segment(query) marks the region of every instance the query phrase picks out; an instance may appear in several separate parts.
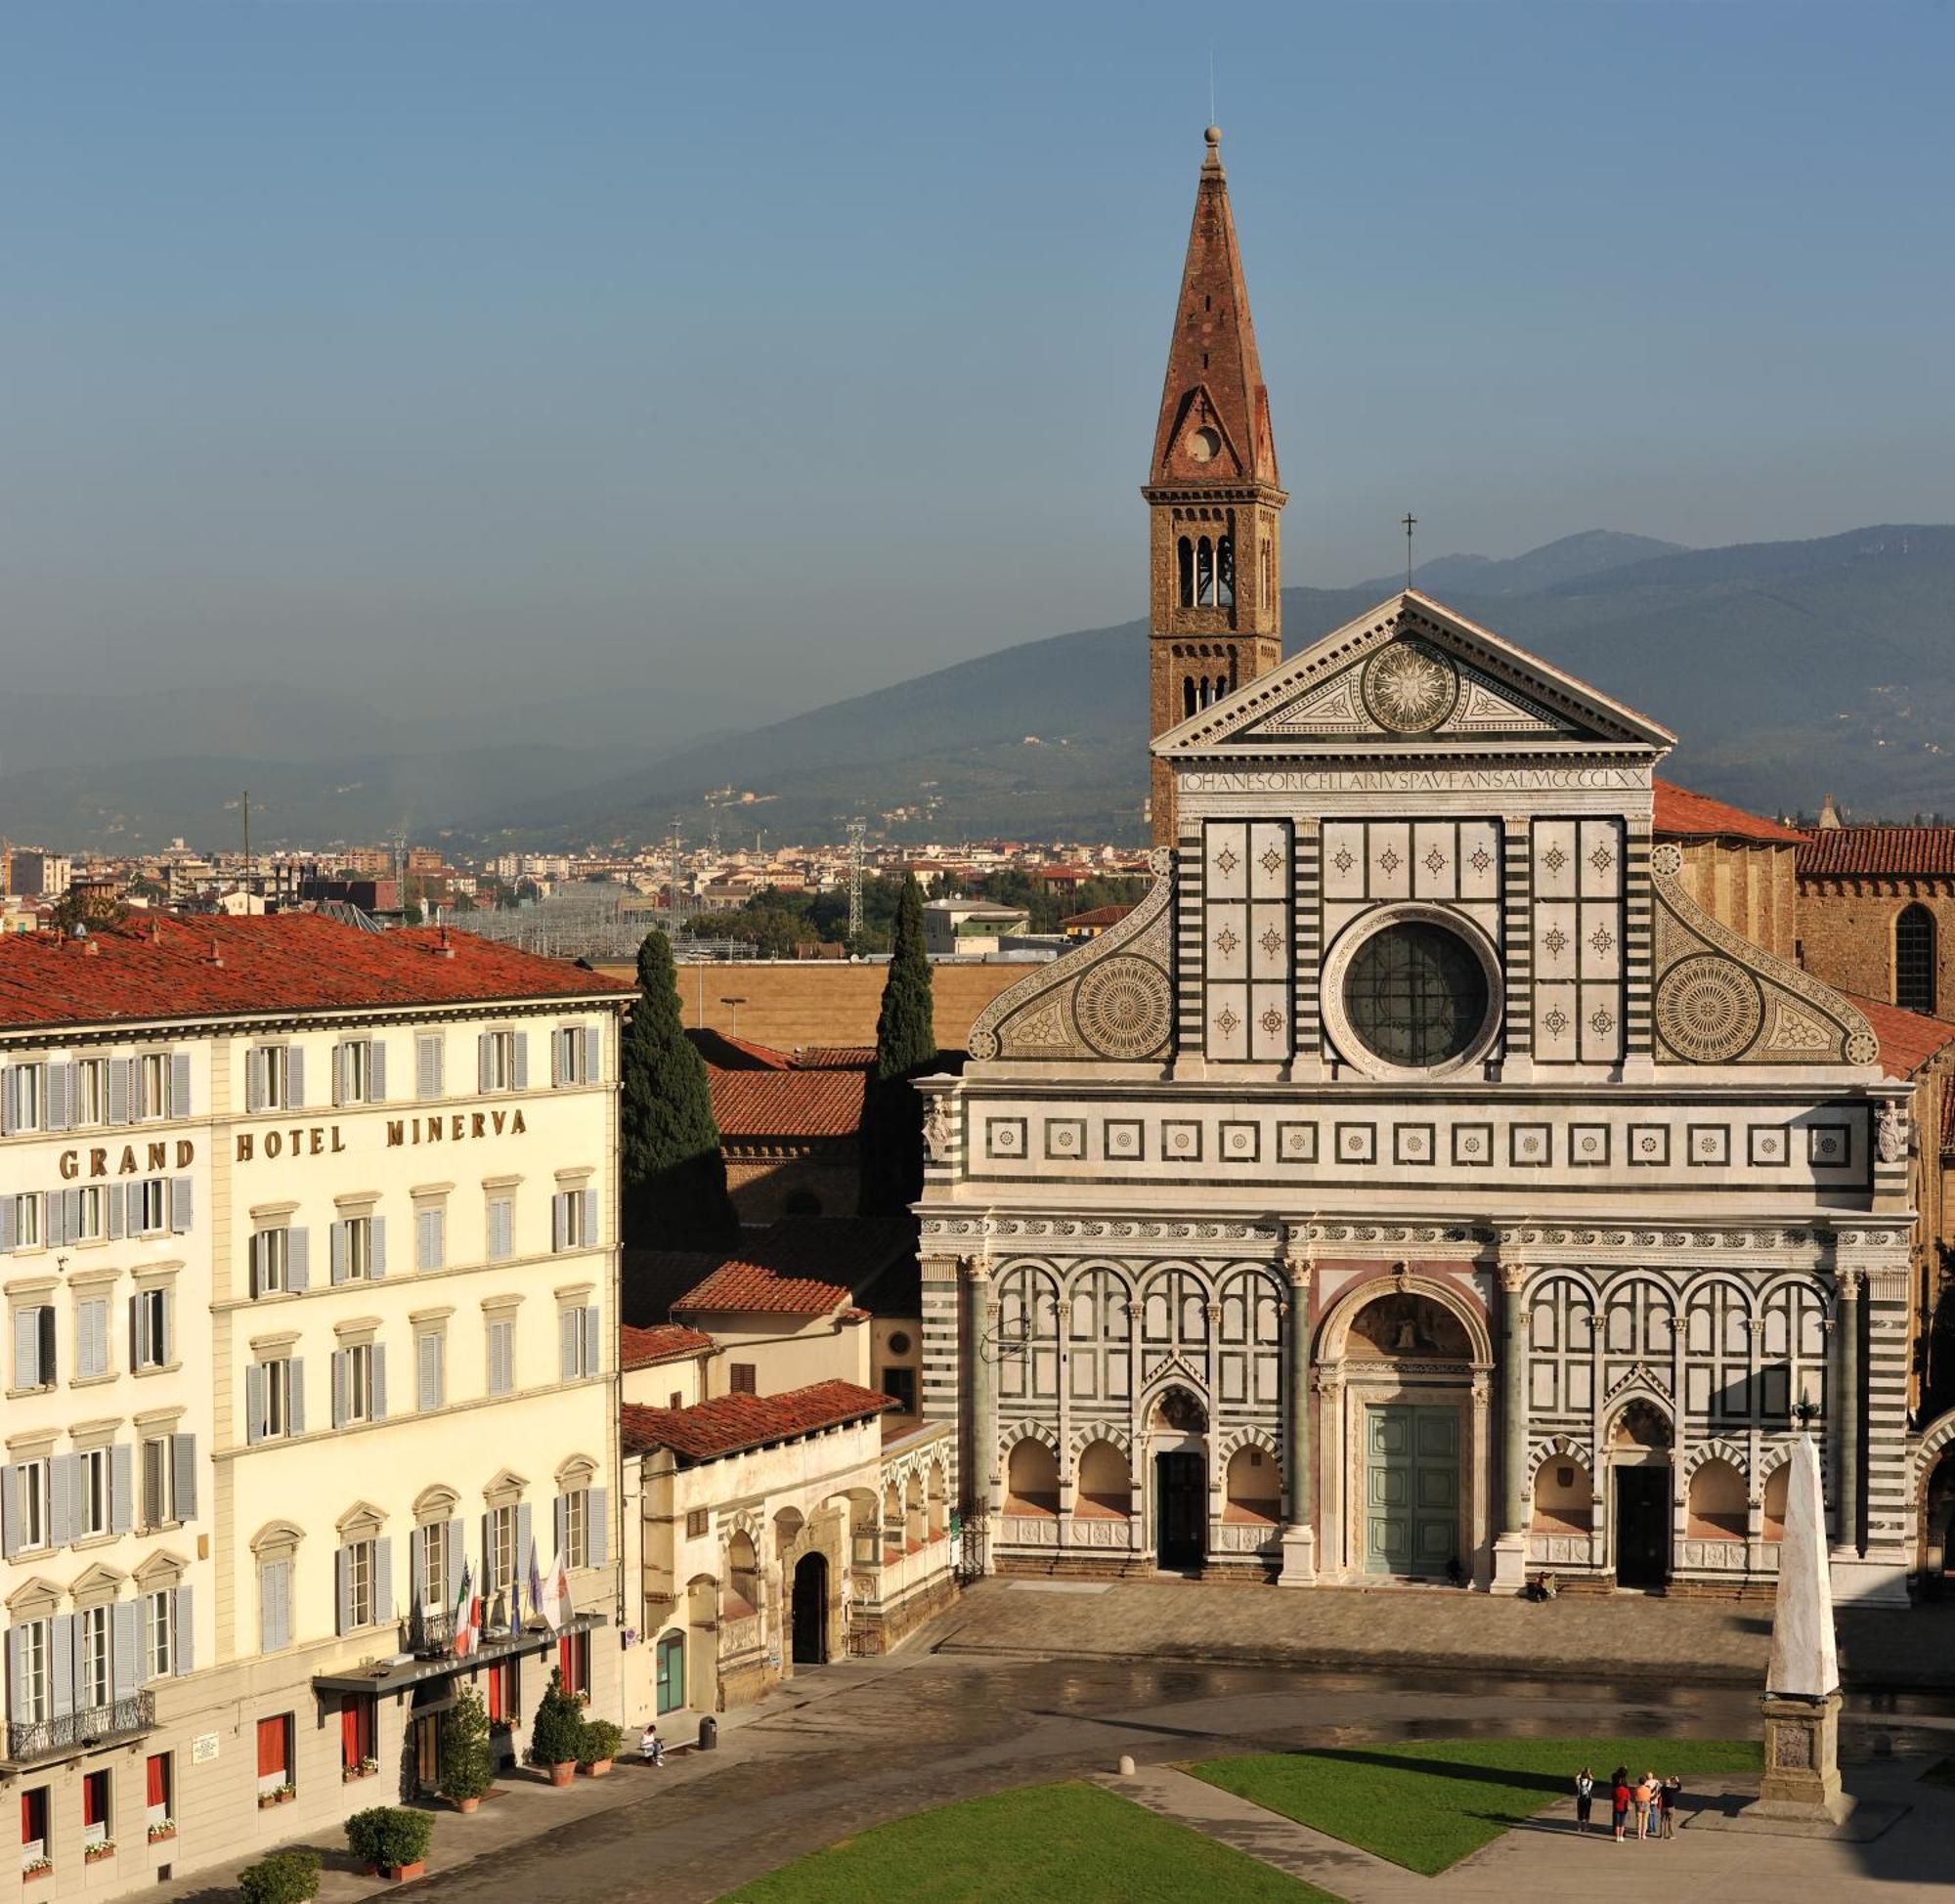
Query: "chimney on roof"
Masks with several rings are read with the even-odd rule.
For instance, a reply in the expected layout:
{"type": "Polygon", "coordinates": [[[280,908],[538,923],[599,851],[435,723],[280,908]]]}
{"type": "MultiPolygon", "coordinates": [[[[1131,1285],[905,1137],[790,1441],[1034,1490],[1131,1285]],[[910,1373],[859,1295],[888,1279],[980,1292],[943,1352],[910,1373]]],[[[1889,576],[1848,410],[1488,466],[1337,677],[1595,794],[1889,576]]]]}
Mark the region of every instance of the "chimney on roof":
{"type": "Polygon", "coordinates": [[[99,941],[92,937],[85,937],[81,940],[83,956],[99,957],[100,951],[99,941]]]}
{"type": "Polygon", "coordinates": [[[222,966],[224,962],[217,937],[212,935],[209,942],[209,955],[208,962],[215,966],[222,966]]]}
{"type": "Polygon", "coordinates": [[[444,922],[439,929],[438,942],[434,950],[436,956],[451,959],[455,956],[448,926],[444,922]]]}

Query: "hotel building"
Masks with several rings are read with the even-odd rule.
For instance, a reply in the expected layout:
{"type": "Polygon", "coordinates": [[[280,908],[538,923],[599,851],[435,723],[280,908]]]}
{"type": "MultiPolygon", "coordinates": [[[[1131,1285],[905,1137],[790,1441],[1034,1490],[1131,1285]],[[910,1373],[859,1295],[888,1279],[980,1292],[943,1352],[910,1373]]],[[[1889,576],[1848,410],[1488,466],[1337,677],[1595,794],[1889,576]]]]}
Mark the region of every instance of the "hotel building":
{"type": "Polygon", "coordinates": [[[0,1777],[17,1794],[29,1896],[114,1895],[331,1827],[349,1812],[433,1784],[440,1719],[463,1678],[481,1689],[507,1751],[517,1753],[553,1664],[605,1713],[618,1708],[616,1060],[624,988],[586,971],[444,931],[369,932],[314,915],[136,923],[66,941],[36,934],[0,941],[0,1269],[8,1310],[6,1451],[0,1479],[7,1714],[0,1777]],[[543,1573],[567,1554],[577,1614],[560,1635],[536,1623],[525,1583],[532,1547],[543,1573]],[[488,1593],[490,1637],[465,1663],[454,1658],[449,1619],[464,1574],[488,1593]]]}

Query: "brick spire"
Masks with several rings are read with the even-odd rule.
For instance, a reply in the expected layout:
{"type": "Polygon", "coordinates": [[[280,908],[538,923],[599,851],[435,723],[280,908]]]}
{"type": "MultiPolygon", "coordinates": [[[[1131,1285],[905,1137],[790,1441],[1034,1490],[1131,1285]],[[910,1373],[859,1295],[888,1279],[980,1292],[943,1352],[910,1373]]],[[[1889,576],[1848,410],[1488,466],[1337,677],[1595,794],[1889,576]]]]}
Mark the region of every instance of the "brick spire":
{"type": "Polygon", "coordinates": [[[1268,406],[1216,126],[1205,129],[1206,151],[1201,167],[1149,479],[1151,484],[1222,481],[1281,486],[1268,406]]]}

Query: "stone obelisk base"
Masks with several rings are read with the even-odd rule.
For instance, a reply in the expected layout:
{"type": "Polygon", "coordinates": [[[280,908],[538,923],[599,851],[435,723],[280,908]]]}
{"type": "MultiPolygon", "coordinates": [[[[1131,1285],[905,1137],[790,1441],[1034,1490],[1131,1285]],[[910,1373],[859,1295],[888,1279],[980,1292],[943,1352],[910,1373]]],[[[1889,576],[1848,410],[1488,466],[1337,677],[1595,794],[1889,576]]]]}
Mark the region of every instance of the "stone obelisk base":
{"type": "Polygon", "coordinates": [[[1838,1720],[1843,1697],[1835,1691],[1818,1700],[1765,1695],[1762,1704],[1765,1767],[1759,1799],[1746,1809],[1747,1814],[1764,1820],[1842,1824],[1854,1807],[1854,1798],[1843,1792],[1838,1765],[1838,1720]]]}

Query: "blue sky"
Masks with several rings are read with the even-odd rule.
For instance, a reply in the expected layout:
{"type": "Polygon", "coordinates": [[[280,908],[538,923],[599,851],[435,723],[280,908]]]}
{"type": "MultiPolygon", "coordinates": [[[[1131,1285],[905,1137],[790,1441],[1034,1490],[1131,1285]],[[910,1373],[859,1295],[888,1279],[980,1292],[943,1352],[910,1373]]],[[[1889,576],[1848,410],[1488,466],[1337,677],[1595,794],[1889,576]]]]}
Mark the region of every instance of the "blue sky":
{"type": "MultiPolygon", "coordinates": [[[[12,0],[0,15],[0,609],[19,680],[127,685],[219,674],[413,696],[440,685],[483,705],[656,681],[655,727],[709,727],[779,714],[1015,641],[1140,612],[1144,473],[1207,107],[1210,41],[1185,7],[673,6],[576,0],[12,0]]],[[[1341,584],[1393,567],[1403,510],[1420,515],[1422,550],[1503,554],[1597,525],[1705,543],[1955,517],[1949,345],[1955,278],[1947,75],[1955,66],[1955,8],[1943,4],[1456,4],[1212,8],[1219,113],[1286,482],[1286,581],[1341,584]]]]}

